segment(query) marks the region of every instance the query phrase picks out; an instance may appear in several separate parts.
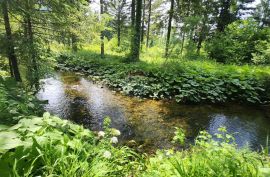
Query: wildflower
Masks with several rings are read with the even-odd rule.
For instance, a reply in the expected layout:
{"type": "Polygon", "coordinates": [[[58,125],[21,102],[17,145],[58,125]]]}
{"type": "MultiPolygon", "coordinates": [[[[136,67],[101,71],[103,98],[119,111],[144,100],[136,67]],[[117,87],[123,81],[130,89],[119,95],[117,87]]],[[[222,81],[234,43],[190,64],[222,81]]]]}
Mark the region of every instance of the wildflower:
{"type": "Polygon", "coordinates": [[[101,131],[98,132],[98,137],[104,137],[105,136],[105,132],[101,131]]]}
{"type": "Polygon", "coordinates": [[[117,136],[121,135],[121,132],[118,130],[113,128],[111,131],[111,133],[112,135],[117,136]]]}
{"type": "Polygon", "coordinates": [[[118,138],[116,137],[112,137],[110,141],[110,142],[114,144],[118,143],[118,138]]]}
{"type": "Polygon", "coordinates": [[[104,159],[105,158],[109,158],[107,159],[111,158],[111,153],[109,151],[105,151],[103,154],[104,159]]]}
{"type": "Polygon", "coordinates": [[[15,110],[13,109],[8,112],[12,114],[16,114],[19,113],[15,110]]]}
{"type": "Polygon", "coordinates": [[[168,156],[170,156],[174,154],[174,150],[172,149],[165,151],[165,155],[168,156]]]}

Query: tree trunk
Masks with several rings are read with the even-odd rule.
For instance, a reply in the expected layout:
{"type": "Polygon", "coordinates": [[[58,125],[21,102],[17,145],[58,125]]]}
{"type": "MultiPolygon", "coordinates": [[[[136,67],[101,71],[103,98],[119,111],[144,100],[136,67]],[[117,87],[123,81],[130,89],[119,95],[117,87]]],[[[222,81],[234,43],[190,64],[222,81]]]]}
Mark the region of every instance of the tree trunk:
{"type": "Polygon", "coordinates": [[[136,7],[135,9],[136,5],[136,0],[132,0],[131,7],[131,26],[134,26],[135,24],[135,13],[136,7]]]}
{"type": "Polygon", "coordinates": [[[77,42],[77,38],[75,34],[71,34],[71,44],[72,50],[73,52],[77,52],[78,50],[77,42]]]}
{"type": "Polygon", "coordinates": [[[171,4],[169,14],[169,19],[168,24],[167,35],[166,44],[165,51],[165,55],[166,59],[168,57],[168,53],[170,41],[171,29],[171,25],[174,12],[174,0],[171,0],[171,4]]]}
{"type": "Polygon", "coordinates": [[[142,47],[142,46],[144,38],[144,28],[145,14],[145,0],[143,0],[143,12],[142,19],[141,32],[141,49],[142,47]]]}
{"type": "MultiPolygon", "coordinates": [[[[104,58],[104,31],[102,30],[100,35],[101,43],[101,58],[104,58]]],[[[100,0],[100,13],[101,17],[104,12],[104,1],[102,0],[100,0]]]]}
{"type": "Polygon", "coordinates": [[[142,0],[137,0],[136,7],[136,21],[134,29],[134,35],[132,36],[131,51],[130,58],[131,56],[130,61],[139,61],[140,47],[140,37],[141,31],[140,33],[141,27],[141,23],[142,11],[142,0]]]}
{"type": "Polygon", "coordinates": [[[2,3],[2,8],[4,20],[6,33],[7,41],[7,55],[9,60],[9,64],[10,68],[11,76],[14,76],[16,80],[20,82],[21,80],[20,72],[19,71],[17,59],[14,48],[14,44],[13,41],[11,28],[9,19],[8,10],[8,4],[7,0],[4,0],[2,3]]]}
{"type": "Polygon", "coordinates": [[[118,40],[117,45],[119,48],[121,44],[121,13],[120,6],[118,7],[117,22],[117,42],[118,40]]]}
{"type": "Polygon", "coordinates": [[[39,87],[39,74],[37,60],[37,55],[36,50],[34,44],[34,39],[32,26],[32,22],[30,14],[27,14],[27,19],[26,17],[27,24],[28,40],[28,42],[30,46],[31,58],[31,62],[32,66],[31,66],[33,69],[33,76],[34,74],[33,80],[33,84],[38,91],[39,87]]]}
{"type": "Polygon", "coordinates": [[[205,38],[206,28],[207,14],[205,14],[204,17],[202,27],[200,32],[198,41],[197,46],[197,54],[199,55],[200,54],[200,50],[202,45],[202,43],[205,38]]]}
{"type": "Polygon", "coordinates": [[[182,35],[182,41],[181,48],[180,53],[181,51],[181,55],[182,57],[184,47],[185,39],[185,32],[183,32],[182,35]]]}
{"type": "MultiPolygon", "coordinates": [[[[184,31],[183,30],[182,37],[181,52],[181,57],[183,55],[183,51],[185,46],[185,42],[186,32],[184,31]]],[[[186,16],[187,17],[189,17],[190,13],[190,9],[191,1],[189,0],[188,3],[187,11],[186,16]]],[[[186,24],[184,24],[184,29],[185,31],[186,24]]]]}
{"type": "Polygon", "coordinates": [[[147,24],[148,22],[147,29],[147,36],[146,43],[146,47],[149,48],[149,38],[150,30],[151,16],[151,11],[152,3],[151,5],[152,1],[153,0],[149,0],[149,6],[148,19],[147,24]]]}
{"type": "Polygon", "coordinates": [[[222,0],[222,5],[220,13],[218,20],[217,28],[219,32],[224,32],[226,26],[232,22],[231,16],[230,14],[231,0],[222,0]]]}

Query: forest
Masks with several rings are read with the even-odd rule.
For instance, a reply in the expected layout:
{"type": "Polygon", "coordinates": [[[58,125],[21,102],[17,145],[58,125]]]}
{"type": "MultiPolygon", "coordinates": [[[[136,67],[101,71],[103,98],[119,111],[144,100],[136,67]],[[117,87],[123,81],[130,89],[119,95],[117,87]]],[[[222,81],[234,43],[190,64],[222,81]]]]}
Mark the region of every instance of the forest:
{"type": "Polygon", "coordinates": [[[0,177],[38,176],[91,177],[118,176],[137,177],[270,177],[270,142],[269,138],[270,126],[270,0],[65,0],[0,0],[0,177]]]}

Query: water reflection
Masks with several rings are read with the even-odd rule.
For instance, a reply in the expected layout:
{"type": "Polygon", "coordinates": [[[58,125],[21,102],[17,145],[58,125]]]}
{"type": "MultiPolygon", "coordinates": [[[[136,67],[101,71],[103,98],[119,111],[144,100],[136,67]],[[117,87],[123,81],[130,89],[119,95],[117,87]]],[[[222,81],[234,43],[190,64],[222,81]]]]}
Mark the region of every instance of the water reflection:
{"type": "Polygon", "coordinates": [[[153,151],[158,148],[168,148],[172,146],[171,141],[175,127],[182,127],[187,131],[187,135],[190,140],[193,140],[200,130],[206,130],[213,134],[215,134],[220,126],[226,126],[229,133],[235,133],[236,142],[241,146],[248,144],[253,148],[259,148],[261,144],[265,144],[267,133],[270,128],[269,112],[264,111],[253,107],[244,107],[235,105],[231,106],[191,105],[180,105],[172,102],[151,100],[127,97],[104,88],[100,85],[96,84],[81,76],[73,73],[56,74],[54,78],[50,78],[43,80],[43,89],[38,93],[38,97],[43,100],[48,100],[48,105],[44,108],[48,111],[59,116],[73,121],[94,130],[100,130],[102,127],[102,123],[105,116],[111,117],[112,121],[112,126],[122,131],[121,140],[123,142],[133,139],[146,148],[148,147],[153,151]]]}

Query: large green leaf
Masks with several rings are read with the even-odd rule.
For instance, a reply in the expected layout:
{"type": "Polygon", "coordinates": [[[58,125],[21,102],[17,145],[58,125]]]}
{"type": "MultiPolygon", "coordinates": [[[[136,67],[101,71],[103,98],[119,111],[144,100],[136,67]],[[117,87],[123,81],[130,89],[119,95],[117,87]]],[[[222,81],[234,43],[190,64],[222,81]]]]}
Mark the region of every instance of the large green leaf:
{"type": "Polygon", "coordinates": [[[0,152],[4,152],[5,150],[9,150],[23,145],[23,143],[20,139],[18,134],[16,132],[12,131],[7,131],[3,132],[0,132],[0,152]]]}

